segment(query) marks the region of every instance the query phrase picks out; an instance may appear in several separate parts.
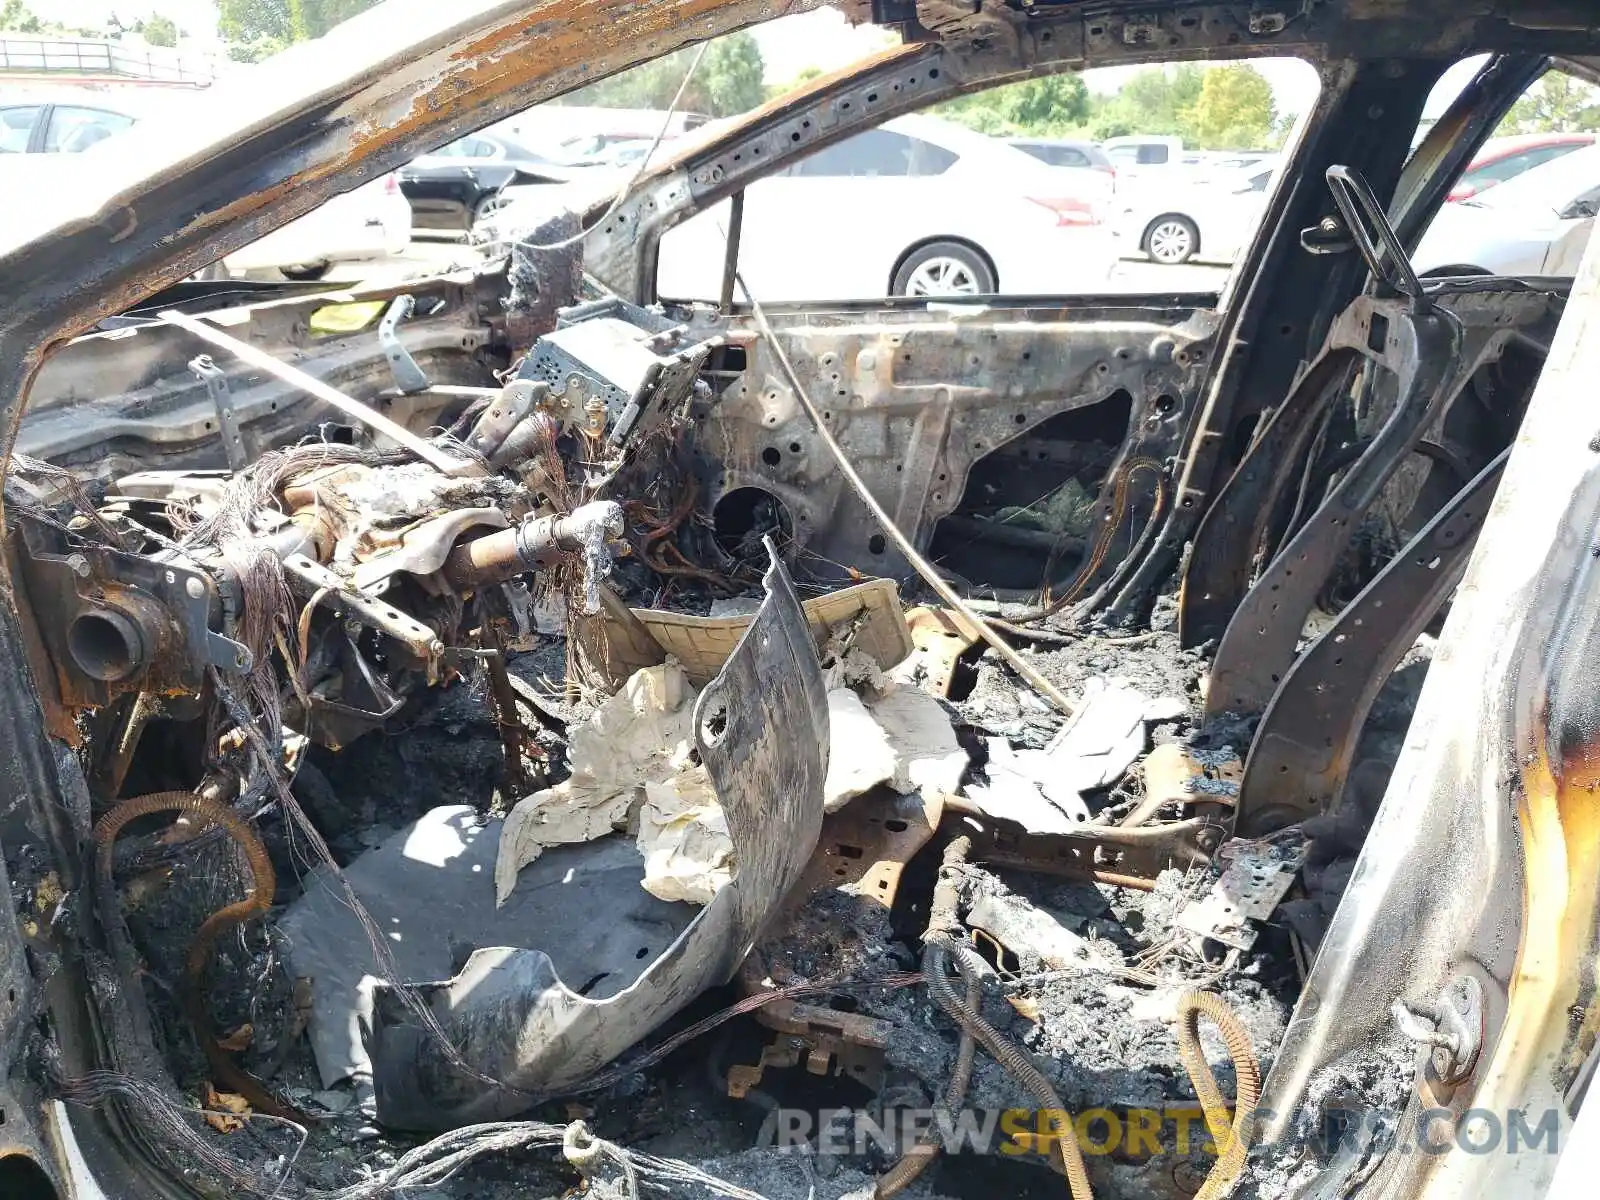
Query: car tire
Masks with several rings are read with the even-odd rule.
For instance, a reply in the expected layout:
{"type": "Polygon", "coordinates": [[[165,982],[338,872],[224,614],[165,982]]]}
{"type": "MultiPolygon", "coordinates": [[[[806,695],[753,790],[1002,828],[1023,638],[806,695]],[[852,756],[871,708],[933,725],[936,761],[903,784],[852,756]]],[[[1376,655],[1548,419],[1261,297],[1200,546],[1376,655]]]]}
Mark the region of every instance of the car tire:
{"type": "Polygon", "coordinates": [[[280,267],[279,271],[285,278],[295,281],[314,281],[322,279],[331,269],[331,262],[324,261],[317,263],[298,264],[280,267]]]}
{"type": "Polygon", "coordinates": [[[1177,265],[1189,261],[1200,249],[1199,231],[1193,220],[1180,214],[1165,214],[1150,222],[1145,231],[1141,245],[1147,257],[1152,261],[1165,265],[1177,265]]]}
{"type": "Polygon", "coordinates": [[[984,257],[967,244],[950,241],[936,241],[919,247],[906,256],[895,272],[891,283],[890,294],[897,296],[952,296],[993,294],[998,290],[995,273],[984,257]]]}
{"type": "Polygon", "coordinates": [[[472,211],[468,230],[469,234],[478,228],[480,224],[486,220],[504,204],[500,195],[497,190],[480,197],[474,206],[472,211]]]}

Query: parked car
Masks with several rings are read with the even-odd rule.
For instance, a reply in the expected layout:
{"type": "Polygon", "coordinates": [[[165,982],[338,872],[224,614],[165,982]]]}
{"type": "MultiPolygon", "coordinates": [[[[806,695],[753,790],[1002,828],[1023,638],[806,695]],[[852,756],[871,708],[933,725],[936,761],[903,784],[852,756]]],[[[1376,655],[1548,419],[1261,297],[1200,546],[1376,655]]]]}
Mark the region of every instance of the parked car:
{"type": "MultiPolygon", "coordinates": [[[[610,167],[638,166],[657,143],[655,136],[616,138],[576,165],[610,167]]],[[[671,146],[669,139],[662,139],[656,153],[661,153],[671,146]]]]}
{"type": "Polygon", "coordinates": [[[1106,139],[1100,146],[1117,172],[1118,190],[1125,193],[1142,188],[1153,189],[1158,187],[1170,193],[1173,188],[1233,181],[1240,174],[1277,161],[1277,151],[1259,150],[1216,151],[1186,148],[1179,137],[1160,135],[1128,135],[1106,139]]]}
{"type": "MultiPolygon", "coordinates": [[[[1103,282],[1111,263],[1109,238],[1105,236],[1103,188],[1085,189],[1081,169],[1051,167],[1008,143],[931,116],[903,116],[845,139],[759,181],[747,188],[739,254],[739,271],[759,299],[806,300],[828,297],[933,296],[1054,292],[1092,288],[1103,282]],[[829,215],[849,212],[850,221],[832,221],[829,215]],[[797,244],[812,244],[807,253],[796,253],[797,244]]],[[[671,230],[661,243],[660,286],[664,294],[680,297],[716,296],[720,282],[728,207],[723,203],[671,230]]]]}
{"type": "Polygon", "coordinates": [[[1176,265],[1197,258],[1230,263],[1257,228],[1277,166],[1274,160],[1250,169],[1219,174],[1177,190],[1138,186],[1120,190],[1111,230],[1120,256],[1129,257],[1140,254],[1157,263],[1176,265]]]}
{"type": "Polygon", "coordinates": [[[81,152],[131,126],[137,118],[125,112],[115,111],[102,106],[98,98],[87,98],[80,102],[61,103],[42,95],[37,98],[10,103],[0,108],[0,153],[72,153],[81,152]]]}
{"type": "Polygon", "coordinates": [[[1600,146],[1591,145],[1571,151],[1482,192],[1442,208],[1430,225],[1413,256],[1413,268],[1420,274],[1573,275],[1590,235],[1600,195],[1600,146]]]}
{"type": "Polygon", "coordinates": [[[1129,135],[1105,139],[1099,145],[1117,171],[1120,184],[1139,184],[1169,176],[1172,170],[1182,165],[1185,150],[1181,138],[1166,136],[1142,135],[1129,135]]]}
{"type": "Polygon", "coordinates": [[[1522,174],[1528,170],[1594,143],[1594,135],[1586,133],[1547,133],[1491,138],[1483,147],[1448,195],[1449,200],[1458,201],[1468,198],[1522,174]]]}
{"type": "Polygon", "coordinates": [[[502,189],[517,183],[564,180],[573,167],[556,161],[556,156],[539,152],[500,132],[480,132],[459,139],[429,154],[418,157],[399,171],[400,187],[411,206],[414,227],[422,229],[469,231],[500,204],[502,189]]]}
{"type": "MultiPolygon", "coordinates": [[[[11,197],[0,203],[0,245],[21,240],[30,229],[52,223],[50,196],[69,188],[106,153],[115,150],[118,135],[146,117],[180,103],[204,102],[201,94],[114,97],[92,92],[80,97],[62,90],[0,106],[0,189],[11,197]]],[[[330,200],[315,210],[228,256],[220,267],[229,274],[274,269],[290,279],[316,279],[327,273],[335,263],[379,258],[402,252],[411,241],[411,211],[392,173],[330,200]]]]}
{"type": "Polygon", "coordinates": [[[683,110],[617,108],[553,103],[538,104],[486,128],[485,133],[503,136],[554,161],[569,161],[597,153],[618,140],[654,139],[664,128],[666,139],[678,138],[704,125],[709,119],[705,114],[683,110]]]}
{"type": "Polygon", "coordinates": [[[1046,164],[1057,168],[1087,172],[1081,177],[1086,191],[1102,190],[1108,195],[1115,190],[1116,168],[1104,151],[1095,142],[1084,140],[1032,138],[1009,138],[1008,143],[1046,164]]]}
{"type": "Polygon", "coordinates": [[[1188,151],[1181,156],[1180,165],[1193,170],[1220,172],[1247,170],[1261,163],[1272,160],[1277,156],[1272,151],[1188,151]]]}
{"type": "Polygon", "coordinates": [[[1116,168],[1178,165],[1182,160],[1185,148],[1179,137],[1151,135],[1126,135],[1105,139],[1099,146],[1116,168]]]}
{"type": "Polygon", "coordinates": [[[224,260],[228,272],[276,270],[290,279],[316,279],[324,276],[335,263],[379,259],[400,254],[409,246],[412,234],[412,211],[393,172],[330,200],[302,218],[255,241],[224,260]]]}
{"type": "MultiPolygon", "coordinates": [[[[642,157],[642,150],[654,143],[658,129],[647,130],[641,127],[634,130],[583,134],[562,140],[548,157],[562,165],[579,166],[614,164],[619,161],[619,155],[632,148],[641,151],[634,158],[642,157]]],[[[663,142],[671,141],[669,136],[663,142]]]]}

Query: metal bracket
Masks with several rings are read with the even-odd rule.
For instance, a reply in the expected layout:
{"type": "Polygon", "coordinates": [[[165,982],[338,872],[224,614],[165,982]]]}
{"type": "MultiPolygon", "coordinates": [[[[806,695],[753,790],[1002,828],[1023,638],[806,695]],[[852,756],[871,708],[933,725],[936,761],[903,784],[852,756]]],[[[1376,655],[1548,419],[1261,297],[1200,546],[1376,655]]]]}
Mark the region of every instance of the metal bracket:
{"type": "Polygon", "coordinates": [[[495,398],[475,423],[466,441],[471,448],[486,457],[492,456],[502,445],[520,421],[537,407],[542,407],[547,401],[549,387],[543,382],[515,379],[495,394],[495,398]]]}
{"type": "Polygon", "coordinates": [[[1442,989],[1433,1003],[1410,1003],[1396,999],[1391,1009],[1400,1032],[1409,1039],[1429,1049],[1427,1066],[1429,1081],[1448,1086],[1459,1084],[1469,1077],[1477,1062],[1483,1043],[1483,989],[1478,980],[1470,975],[1457,975],[1442,989]]]}
{"type": "Polygon", "coordinates": [[[410,294],[401,294],[393,299],[378,325],[378,339],[399,391],[403,394],[410,394],[426,390],[431,386],[429,378],[400,340],[397,331],[399,323],[412,315],[415,309],[415,298],[410,294]]]}
{"type": "Polygon", "coordinates": [[[1504,451],[1461,491],[1385,566],[1287,673],[1261,717],[1239,790],[1236,830],[1243,836],[1254,836],[1337,806],[1367,714],[1389,675],[1459,582],[1498,485],[1509,451],[1504,451]]]}
{"type": "Polygon", "coordinates": [[[1275,471],[1275,483],[1259,513],[1268,513],[1285,480],[1284,467],[1299,460],[1309,441],[1330,376],[1336,378],[1352,351],[1396,376],[1398,400],[1377,436],[1271,561],[1235,609],[1215,654],[1206,715],[1262,712],[1294,660],[1296,647],[1317,593],[1356,534],[1359,523],[1416,443],[1466,384],[1479,363],[1477,353],[1464,354],[1462,325],[1447,309],[1416,316],[1395,301],[1362,298],[1340,315],[1321,355],[1269,423],[1248,457],[1265,459],[1260,469],[1275,471]]]}
{"type": "Polygon", "coordinates": [[[1305,860],[1309,846],[1304,838],[1293,840],[1231,841],[1220,849],[1217,857],[1228,864],[1205,896],[1186,905],[1178,914],[1177,924],[1198,942],[1213,940],[1240,950],[1250,949],[1259,935],[1259,923],[1269,920],[1294,881],[1305,860]]]}
{"type": "Polygon", "coordinates": [[[430,683],[438,683],[445,647],[431,628],[350,583],[325,566],[298,552],[284,557],[284,567],[291,581],[300,585],[297,590],[309,594],[323,593],[322,606],[344,606],[360,622],[394,639],[409,650],[426,668],[430,683]]]}
{"type": "Polygon", "coordinates": [[[226,461],[231,471],[243,471],[249,464],[249,459],[244,446],[226,373],[215,365],[210,356],[202,354],[190,361],[189,368],[205,386],[216,411],[226,461]]]}
{"type": "Polygon", "coordinates": [[[30,603],[39,616],[40,639],[55,667],[61,702],[69,708],[100,707],[119,694],[132,691],[200,691],[208,666],[229,675],[249,672],[254,662],[248,647],[210,628],[213,611],[220,608],[217,586],[210,576],[185,558],[141,556],[94,543],[64,553],[38,536],[38,531],[25,525],[17,549],[30,603]]]}
{"type": "Polygon", "coordinates": [[[943,822],[948,831],[972,838],[972,859],[985,863],[1077,878],[1148,887],[1164,869],[1207,865],[1223,839],[1226,822],[1217,812],[1227,806],[1212,804],[1207,812],[1178,821],[1137,827],[1085,826],[1064,834],[1034,834],[1011,821],[997,820],[967,809],[950,797],[943,822]]]}
{"type": "Polygon", "coordinates": [[[1327,182],[1355,246],[1366,262],[1373,277],[1388,294],[1404,296],[1410,303],[1412,313],[1419,316],[1432,310],[1433,305],[1410,263],[1409,257],[1372,190],[1360,173],[1342,165],[1332,165],[1326,171],[1327,182]]]}

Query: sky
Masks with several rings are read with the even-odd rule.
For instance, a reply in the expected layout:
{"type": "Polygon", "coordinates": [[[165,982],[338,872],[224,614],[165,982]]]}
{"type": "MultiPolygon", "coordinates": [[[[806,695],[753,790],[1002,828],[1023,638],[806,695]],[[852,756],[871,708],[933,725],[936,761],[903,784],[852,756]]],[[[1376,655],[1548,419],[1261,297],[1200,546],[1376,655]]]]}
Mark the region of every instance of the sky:
{"type": "MultiPolygon", "coordinates": [[[[838,11],[827,8],[777,19],[753,30],[766,64],[765,78],[768,83],[787,83],[808,66],[832,71],[891,43],[893,35],[873,27],[852,27],[838,11]]],[[[203,46],[216,40],[216,0],[26,0],[32,9],[45,18],[93,25],[103,23],[113,12],[127,21],[157,12],[167,15],[203,46]]],[[[1304,61],[1284,58],[1252,60],[1269,81],[1280,113],[1303,114],[1314,101],[1318,88],[1315,71],[1304,61]]],[[[1449,71],[1428,106],[1427,116],[1436,116],[1472,74],[1474,65],[1460,63],[1449,71]]],[[[1115,93],[1139,67],[1115,67],[1084,72],[1084,80],[1095,93],[1115,93]]]]}

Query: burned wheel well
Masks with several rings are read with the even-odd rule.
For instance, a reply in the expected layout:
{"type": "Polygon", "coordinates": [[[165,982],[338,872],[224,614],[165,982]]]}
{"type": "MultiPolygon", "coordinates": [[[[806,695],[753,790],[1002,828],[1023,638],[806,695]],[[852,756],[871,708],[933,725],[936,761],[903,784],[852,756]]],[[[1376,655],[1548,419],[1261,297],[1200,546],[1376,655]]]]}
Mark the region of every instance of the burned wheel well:
{"type": "Polygon", "coordinates": [[[997,290],[1000,283],[1000,277],[992,256],[980,245],[968,238],[954,235],[935,235],[920,239],[908,246],[896,259],[892,265],[886,283],[887,292],[892,293],[895,279],[908,260],[919,251],[929,246],[941,243],[953,244],[968,248],[981,259],[996,282],[997,290]]]}

